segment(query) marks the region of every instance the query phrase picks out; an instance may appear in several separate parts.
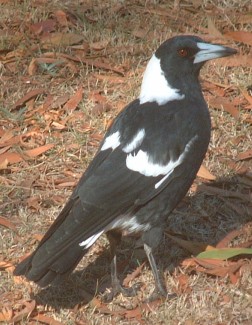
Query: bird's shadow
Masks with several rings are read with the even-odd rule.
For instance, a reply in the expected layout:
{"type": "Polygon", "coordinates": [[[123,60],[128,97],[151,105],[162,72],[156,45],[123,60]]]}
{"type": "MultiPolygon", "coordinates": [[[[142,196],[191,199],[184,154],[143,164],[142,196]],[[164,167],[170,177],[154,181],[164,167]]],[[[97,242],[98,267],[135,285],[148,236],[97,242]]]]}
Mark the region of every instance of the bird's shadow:
{"type": "MultiPolygon", "coordinates": [[[[230,178],[222,179],[206,184],[198,185],[196,191],[191,196],[187,196],[172,214],[168,217],[166,230],[176,233],[180,233],[184,239],[203,242],[208,244],[215,245],[231,231],[239,228],[246,223],[252,220],[251,212],[252,206],[248,199],[251,188],[243,183],[240,176],[234,176],[230,178]],[[228,195],[229,191],[242,194],[229,199],[228,195]],[[211,190],[209,192],[206,186],[210,186],[211,190]],[[217,189],[216,194],[213,188],[217,189]]],[[[81,303],[87,303],[95,296],[103,293],[106,289],[110,288],[110,257],[108,245],[102,251],[100,248],[97,258],[88,263],[84,269],[79,269],[72,273],[65,282],[57,287],[50,286],[37,291],[33,298],[40,304],[44,305],[48,305],[58,310],[62,308],[70,309],[81,303]]],[[[164,271],[168,271],[171,275],[175,268],[187,257],[191,256],[191,253],[180,247],[169,238],[164,236],[163,241],[155,255],[159,266],[164,271]]],[[[127,237],[122,244],[122,251],[119,255],[119,260],[118,265],[122,280],[146,259],[143,249],[134,249],[135,254],[131,254],[137,238],[127,237]]]]}

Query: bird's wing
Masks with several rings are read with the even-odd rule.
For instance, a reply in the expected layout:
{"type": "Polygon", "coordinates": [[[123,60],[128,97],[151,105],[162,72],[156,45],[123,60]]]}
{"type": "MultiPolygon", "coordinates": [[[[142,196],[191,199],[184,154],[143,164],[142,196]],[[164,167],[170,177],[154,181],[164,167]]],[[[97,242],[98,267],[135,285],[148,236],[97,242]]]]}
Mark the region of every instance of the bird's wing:
{"type": "Polygon", "coordinates": [[[46,234],[40,246],[50,237],[56,238],[58,253],[74,242],[80,243],[104,230],[114,220],[118,217],[131,214],[136,209],[150,200],[158,194],[175,178],[180,176],[183,171],[182,165],[185,159],[190,153],[191,149],[198,140],[192,128],[184,128],[192,133],[181,137],[181,127],[176,119],[177,111],[171,107],[168,113],[154,111],[161,108],[152,103],[141,105],[136,101],[129,105],[117,118],[107,133],[98,152],[86,172],[82,177],[72,196],[67,204],[46,234]]]}

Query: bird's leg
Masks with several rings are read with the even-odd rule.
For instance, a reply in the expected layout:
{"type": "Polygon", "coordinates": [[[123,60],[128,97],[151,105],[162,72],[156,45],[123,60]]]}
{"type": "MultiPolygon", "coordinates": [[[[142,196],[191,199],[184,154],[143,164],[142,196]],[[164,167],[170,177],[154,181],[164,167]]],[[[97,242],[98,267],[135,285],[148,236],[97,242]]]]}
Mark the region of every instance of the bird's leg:
{"type": "Polygon", "coordinates": [[[142,239],[144,243],[144,249],[151,267],[155,282],[155,288],[153,292],[150,296],[146,301],[149,302],[161,297],[167,297],[171,298],[175,295],[171,294],[168,294],[166,289],[164,283],[163,279],[158,269],[153,254],[153,250],[159,245],[161,238],[162,240],[163,228],[161,227],[153,227],[147,232],[146,232],[142,235],[142,239]]]}
{"type": "Polygon", "coordinates": [[[162,279],[159,271],[157,268],[157,266],[152,252],[152,248],[146,244],[144,244],[144,249],[151,267],[155,282],[155,288],[153,292],[149,298],[148,297],[148,301],[152,301],[160,297],[165,297],[167,296],[167,292],[162,279]]]}
{"type": "Polygon", "coordinates": [[[121,293],[125,296],[135,296],[140,287],[139,283],[129,288],[125,288],[122,286],[118,277],[117,268],[117,260],[116,256],[117,248],[120,244],[122,235],[121,232],[120,232],[113,230],[106,233],[110,244],[111,255],[112,259],[111,264],[111,271],[112,291],[107,294],[105,294],[104,299],[107,302],[111,301],[117,294],[121,293]]]}

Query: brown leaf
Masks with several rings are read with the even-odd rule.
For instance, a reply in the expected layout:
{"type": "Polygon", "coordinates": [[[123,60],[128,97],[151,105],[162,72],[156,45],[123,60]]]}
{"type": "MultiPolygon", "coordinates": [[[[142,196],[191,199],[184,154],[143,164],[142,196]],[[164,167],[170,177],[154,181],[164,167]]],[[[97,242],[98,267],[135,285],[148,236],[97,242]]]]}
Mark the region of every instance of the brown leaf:
{"type": "Polygon", "coordinates": [[[223,97],[213,97],[213,96],[209,98],[209,105],[213,106],[215,108],[219,109],[223,109],[227,112],[231,114],[234,118],[238,119],[239,117],[239,112],[238,110],[227,98],[223,97]]]}
{"type": "Polygon", "coordinates": [[[252,46],[252,34],[251,32],[243,31],[231,31],[229,32],[224,34],[225,37],[229,39],[235,40],[236,41],[245,43],[251,46],[252,46]]]}
{"type": "Polygon", "coordinates": [[[134,280],[136,278],[141,274],[142,270],[146,263],[145,262],[143,263],[139,266],[131,273],[127,275],[123,282],[124,287],[125,286],[128,286],[130,282],[134,280]]]}
{"type": "Polygon", "coordinates": [[[239,230],[234,230],[230,232],[221,240],[217,243],[216,248],[224,248],[228,247],[228,246],[232,240],[242,234],[243,231],[241,229],[239,230]]]}
{"type": "Polygon", "coordinates": [[[64,27],[68,26],[69,24],[68,22],[66,13],[62,10],[58,10],[54,12],[54,15],[56,19],[59,24],[60,25],[64,27]]]}
{"type": "Polygon", "coordinates": [[[30,27],[32,32],[37,35],[44,33],[49,33],[55,30],[55,28],[56,22],[52,19],[46,19],[48,20],[41,21],[37,23],[31,25],[30,27]]]}
{"type": "Polygon", "coordinates": [[[66,103],[63,107],[65,109],[75,110],[82,99],[83,97],[83,88],[80,86],[75,93],[66,103]]]}
{"type": "Polygon", "coordinates": [[[32,236],[36,241],[40,242],[42,239],[44,235],[40,234],[35,234],[32,236]]]}
{"type": "Polygon", "coordinates": [[[6,159],[8,163],[8,164],[12,164],[17,163],[30,158],[33,158],[47,151],[53,147],[54,147],[54,144],[46,144],[46,145],[32,149],[24,151],[23,152],[22,154],[17,153],[13,152],[7,152],[0,155],[0,164],[6,164],[6,159]]]}
{"type": "Polygon", "coordinates": [[[193,257],[193,260],[198,264],[206,269],[213,269],[217,267],[215,266],[224,266],[226,262],[221,261],[223,260],[217,259],[213,259],[201,258],[193,257]]]}
{"type": "Polygon", "coordinates": [[[15,224],[11,222],[11,221],[4,217],[0,216],[0,225],[10,229],[16,232],[17,230],[15,224]]]}
{"type": "Polygon", "coordinates": [[[237,160],[242,160],[251,159],[252,157],[252,149],[250,149],[246,151],[239,154],[238,155],[236,159],[237,160]]]}
{"type": "Polygon", "coordinates": [[[52,33],[44,35],[41,37],[41,41],[44,47],[47,48],[51,46],[68,46],[80,43],[83,39],[83,37],[84,36],[73,33],[65,33],[55,32],[57,33],[52,33]]]}
{"type": "Polygon", "coordinates": [[[36,306],[36,304],[35,300],[30,300],[32,301],[25,301],[24,303],[24,307],[21,311],[14,315],[14,316],[11,320],[12,323],[18,322],[25,318],[26,318],[32,313],[36,306]]]}
{"type": "Polygon", "coordinates": [[[0,153],[0,158],[1,162],[0,163],[0,170],[3,170],[8,168],[8,160],[6,157],[3,161],[2,159],[1,161],[1,155],[0,153]]]}
{"type": "Polygon", "coordinates": [[[102,62],[98,60],[94,60],[83,58],[81,58],[80,61],[89,65],[91,65],[97,68],[103,69],[116,72],[117,73],[123,76],[124,76],[124,71],[122,69],[114,67],[109,64],[102,62]]]}
{"type": "Polygon", "coordinates": [[[24,96],[20,99],[14,104],[13,109],[16,109],[21,107],[28,101],[32,98],[37,97],[38,95],[46,93],[47,90],[43,88],[37,88],[39,89],[34,89],[30,91],[24,96]]]}
{"type": "Polygon", "coordinates": [[[11,140],[14,136],[14,134],[12,130],[6,130],[2,135],[0,139],[0,146],[6,146],[6,142],[10,141],[10,138],[11,140]]]}
{"type": "Polygon", "coordinates": [[[108,46],[109,42],[110,41],[105,39],[97,42],[94,42],[89,44],[91,49],[98,51],[102,50],[108,46]]]}
{"type": "Polygon", "coordinates": [[[32,317],[32,319],[45,324],[52,325],[63,325],[63,323],[58,321],[51,317],[40,313],[37,315],[32,317]]]}
{"type": "Polygon", "coordinates": [[[180,274],[175,278],[178,282],[178,287],[176,291],[176,293],[180,294],[185,293],[190,293],[192,290],[190,286],[189,288],[189,276],[186,274],[180,274]]]}
{"type": "Polygon", "coordinates": [[[1,269],[4,270],[11,268],[13,268],[14,265],[10,262],[2,261],[0,261],[0,271],[1,269]]]}
{"type": "MultiPolygon", "coordinates": [[[[148,312],[153,312],[158,306],[162,304],[162,300],[160,299],[147,303],[143,303],[139,306],[136,308],[132,310],[125,310],[124,314],[125,318],[130,319],[135,318],[139,321],[143,320],[142,319],[142,314],[148,312]]],[[[144,322],[141,324],[145,324],[144,322]]]]}
{"type": "Polygon", "coordinates": [[[13,152],[7,152],[0,155],[0,164],[3,165],[1,164],[6,164],[7,162],[7,166],[9,164],[12,164],[20,162],[24,160],[21,156],[20,154],[13,152]]]}
{"type": "Polygon", "coordinates": [[[237,54],[237,55],[230,57],[221,58],[217,60],[216,61],[215,65],[234,67],[240,67],[238,66],[251,67],[252,65],[252,57],[251,55],[241,54],[237,54]]]}
{"type": "Polygon", "coordinates": [[[103,75],[95,73],[92,74],[92,75],[99,80],[106,81],[110,83],[117,83],[115,84],[123,83],[125,82],[124,77],[118,76],[107,75],[103,75]]]}
{"type": "Polygon", "coordinates": [[[5,322],[10,323],[8,322],[12,319],[13,315],[13,311],[11,307],[3,307],[0,311],[0,322],[5,322]]]}
{"type": "Polygon", "coordinates": [[[24,151],[25,155],[29,156],[27,157],[33,158],[49,150],[54,147],[54,144],[47,144],[36,148],[24,151]]]}
{"type": "Polygon", "coordinates": [[[212,175],[204,165],[201,165],[201,166],[197,174],[197,176],[208,180],[215,180],[216,178],[216,176],[212,175]]]}
{"type": "Polygon", "coordinates": [[[52,106],[53,108],[57,108],[62,106],[69,100],[69,96],[68,94],[64,94],[53,101],[52,106]]]}

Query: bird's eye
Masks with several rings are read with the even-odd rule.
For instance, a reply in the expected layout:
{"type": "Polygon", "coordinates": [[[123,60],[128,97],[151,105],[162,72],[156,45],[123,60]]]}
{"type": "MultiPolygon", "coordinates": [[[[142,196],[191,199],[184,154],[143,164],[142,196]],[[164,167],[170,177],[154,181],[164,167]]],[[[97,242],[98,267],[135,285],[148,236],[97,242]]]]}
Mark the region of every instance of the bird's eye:
{"type": "Polygon", "coordinates": [[[187,49],[186,49],[182,48],[184,49],[179,49],[178,51],[178,55],[181,57],[185,57],[189,54],[188,53],[187,49]]]}

